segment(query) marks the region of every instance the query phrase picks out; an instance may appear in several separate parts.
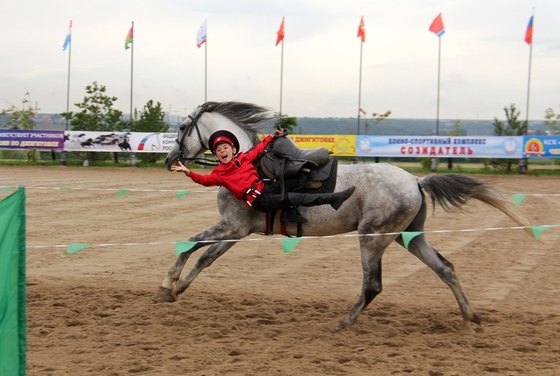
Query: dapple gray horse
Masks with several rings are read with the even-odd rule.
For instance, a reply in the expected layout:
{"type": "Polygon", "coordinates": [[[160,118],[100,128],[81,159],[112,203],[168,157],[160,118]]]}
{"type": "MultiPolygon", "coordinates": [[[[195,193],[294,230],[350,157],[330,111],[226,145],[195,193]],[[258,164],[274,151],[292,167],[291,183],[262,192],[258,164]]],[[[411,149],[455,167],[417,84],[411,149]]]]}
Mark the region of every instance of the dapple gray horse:
{"type": "MultiPolygon", "coordinates": [[[[340,330],[350,326],[368,305],[382,290],[381,271],[382,257],[387,246],[394,241],[404,247],[404,241],[400,232],[423,232],[410,240],[407,250],[432,269],[450,288],[456,299],[466,326],[481,322],[470,306],[457,278],[452,264],[429,244],[423,231],[428,209],[426,195],[430,197],[433,210],[436,203],[448,211],[459,208],[471,199],[476,199],[503,212],[521,226],[530,226],[530,220],[492,187],[467,176],[452,174],[430,175],[419,178],[397,167],[387,164],[355,164],[339,166],[335,191],[341,191],[353,186],[357,187],[354,193],[337,212],[328,205],[300,208],[301,214],[310,221],[303,225],[303,234],[312,236],[331,235],[357,231],[359,235],[374,234],[387,234],[376,236],[359,236],[363,279],[361,295],[355,305],[335,329],[340,330]]],[[[181,254],[169,271],[157,293],[157,301],[172,302],[189,287],[198,274],[234,245],[236,240],[241,239],[252,233],[265,233],[265,214],[251,209],[222,186],[217,193],[217,203],[222,220],[207,230],[188,239],[196,244],[192,249],[181,254]],[[180,279],[181,272],[190,255],[198,249],[210,245],[187,275],[180,279]]],[[[232,132],[239,138],[241,151],[245,151],[260,141],[256,133],[272,118],[270,111],[257,105],[237,102],[208,102],[198,107],[181,125],[176,143],[165,160],[168,170],[179,158],[186,164],[195,160],[199,154],[207,150],[209,136],[215,131],[224,129],[232,132]]],[[[297,227],[289,224],[286,229],[294,235],[297,227]]]]}

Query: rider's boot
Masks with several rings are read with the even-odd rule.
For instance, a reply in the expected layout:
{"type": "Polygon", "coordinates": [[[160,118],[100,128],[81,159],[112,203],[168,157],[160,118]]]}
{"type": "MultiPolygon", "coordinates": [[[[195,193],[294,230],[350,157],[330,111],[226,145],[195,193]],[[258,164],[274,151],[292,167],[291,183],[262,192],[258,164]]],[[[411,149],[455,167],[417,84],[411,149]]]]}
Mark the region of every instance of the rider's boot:
{"type": "Polygon", "coordinates": [[[335,193],[318,194],[314,194],[296,193],[292,192],[288,193],[289,200],[294,207],[303,206],[307,207],[320,205],[329,204],[337,211],[343,203],[353,194],[355,188],[354,186],[349,188],[344,191],[335,193]]]}

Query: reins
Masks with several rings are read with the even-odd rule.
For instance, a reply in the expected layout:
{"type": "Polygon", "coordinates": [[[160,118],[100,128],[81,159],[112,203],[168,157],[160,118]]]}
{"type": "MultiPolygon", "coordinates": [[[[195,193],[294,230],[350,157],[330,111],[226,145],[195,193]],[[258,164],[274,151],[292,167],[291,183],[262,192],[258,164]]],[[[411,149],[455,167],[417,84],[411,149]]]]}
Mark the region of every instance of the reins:
{"type": "Polygon", "coordinates": [[[203,150],[210,150],[203,142],[201,133],[198,125],[198,121],[202,115],[205,111],[204,107],[194,118],[189,114],[188,118],[192,120],[187,129],[181,124],[180,129],[183,133],[180,140],[178,137],[175,141],[179,144],[179,153],[184,161],[194,162],[200,165],[215,166],[219,165],[217,161],[211,162],[205,160],[207,159],[197,158],[199,157],[191,158],[186,158],[183,153],[183,141],[186,136],[191,136],[193,129],[196,129],[198,139],[201,146],[203,150]]]}

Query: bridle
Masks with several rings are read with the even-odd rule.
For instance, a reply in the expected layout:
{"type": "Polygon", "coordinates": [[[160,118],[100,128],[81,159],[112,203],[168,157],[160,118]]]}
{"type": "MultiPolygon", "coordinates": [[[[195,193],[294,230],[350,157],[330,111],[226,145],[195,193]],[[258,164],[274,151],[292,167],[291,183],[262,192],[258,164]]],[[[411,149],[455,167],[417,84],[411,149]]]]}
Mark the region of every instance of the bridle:
{"type": "Polygon", "coordinates": [[[198,121],[202,115],[206,111],[203,107],[193,118],[189,113],[188,117],[192,121],[187,125],[181,124],[180,128],[180,132],[183,132],[180,139],[177,137],[175,141],[179,146],[179,160],[185,165],[191,162],[195,162],[201,165],[206,165],[215,166],[219,163],[215,162],[209,162],[205,159],[194,157],[196,158],[189,158],[185,157],[183,147],[183,142],[186,136],[190,137],[193,131],[196,130],[199,142],[203,150],[209,150],[209,148],[204,144],[200,130],[198,125],[198,121]]]}

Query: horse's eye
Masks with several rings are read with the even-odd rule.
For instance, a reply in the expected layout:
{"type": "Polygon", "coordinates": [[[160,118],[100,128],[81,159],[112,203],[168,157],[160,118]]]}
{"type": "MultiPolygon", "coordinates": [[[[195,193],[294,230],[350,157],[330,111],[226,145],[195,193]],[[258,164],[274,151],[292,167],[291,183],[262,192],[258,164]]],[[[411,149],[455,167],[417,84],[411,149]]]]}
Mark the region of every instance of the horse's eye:
{"type": "Polygon", "coordinates": [[[181,124],[179,129],[182,131],[184,130],[186,126],[183,124],[181,124]]]}

